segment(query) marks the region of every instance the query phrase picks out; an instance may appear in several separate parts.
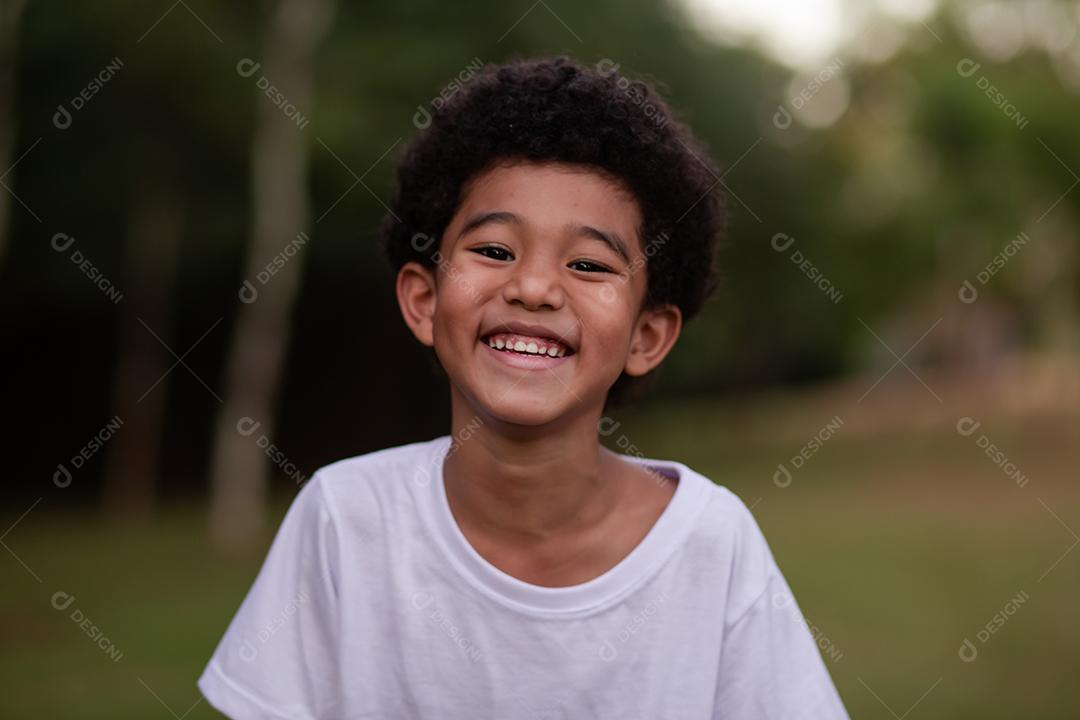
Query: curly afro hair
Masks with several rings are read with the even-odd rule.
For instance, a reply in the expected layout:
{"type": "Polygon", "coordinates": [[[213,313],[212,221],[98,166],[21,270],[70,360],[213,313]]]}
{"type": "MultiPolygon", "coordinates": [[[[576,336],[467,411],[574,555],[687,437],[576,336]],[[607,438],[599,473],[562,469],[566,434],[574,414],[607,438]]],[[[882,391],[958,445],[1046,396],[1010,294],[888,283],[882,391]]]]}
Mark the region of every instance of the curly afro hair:
{"type": "MultiPolygon", "coordinates": [[[[685,321],[694,316],[717,285],[716,246],[725,225],[724,201],[718,187],[720,172],[701,141],[673,113],[651,84],[626,78],[609,59],[590,68],[566,56],[514,60],[501,65],[487,65],[474,76],[442,93],[418,134],[405,148],[398,164],[393,199],[380,227],[380,239],[395,273],[409,260],[434,268],[437,256],[430,241],[417,242],[417,238],[440,238],[466,195],[469,183],[495,165],[510,162],[558,162],[584,166],[621,182],[635,197],[643,217],[638,237],[646,256],[647,292],[641,309],[673,304],[679,308],[685,321]]],[[[623,375],[609,393],[608,405],[624,402],[639,379],[623,375]]]]}

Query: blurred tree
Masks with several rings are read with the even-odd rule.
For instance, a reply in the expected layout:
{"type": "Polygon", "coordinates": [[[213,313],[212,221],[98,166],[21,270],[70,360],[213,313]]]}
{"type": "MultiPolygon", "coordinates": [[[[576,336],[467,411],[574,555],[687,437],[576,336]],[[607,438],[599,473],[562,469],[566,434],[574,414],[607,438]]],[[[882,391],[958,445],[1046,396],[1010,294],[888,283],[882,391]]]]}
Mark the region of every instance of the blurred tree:
{"type": "MultiPolygon", "coordinates": [[[[11,164],[12,150],[15,144],[18,124],[18,102],[16,62],[18,55],[19,22],[26,0],[0,0],[0,175],[8,173],[11,164]]],[[[12,196],[10,191],[11,175],[7,174],[1,181],[5,187],[0,187],[0,262],[4,257],[9,229],[9,219],[12,196]]]]}
{"type": "MultiPolygon", "coordinates": [[[[745,391],[839,376],[865,365],[870,348],[886,366],[895,361],[859,321],[863,320],[900,353],[941,317],[937,297],[954,308],[908,359],[961,369],[980,362],[990,368],[1005,350],[1066,343],[1080,308],[1080,185],[1080,137],[1073,128],[1080,82],[1080,38],[1051,55],[1030,45],[1007,60],[983,51],[988,39],[960,31],[950,3],[926,23],[886,21],[902,37],[871,57],[843,54],[843,69],[818,88],[819,67],[797,74],[748,47],[716,46],[674,2],[535,5],[379,1],[336,6],[333,36],[296,19],[320,14],[298,0],[259,4],[132,5],[115,1],[71,5],[58,14],[43,3],[26,3],[16,44],[11,20],[24,3],[1,0],[5,69],[18,74],[19,95],[0,105],[11,160],[15,112],[20,136],[44,139],[17,169],[20,196],[44,217],[41,226],[0,188],[0,203],[11,203],[0,283],[0,324],[4,350],[0,393],[17,417],[11,470],[23,492],[37,492],[44,467],[70,456],[109,413],[122,413],[120,383],[131,360],[129,308],[110,305],[80,267],[47,247],[53,231],[78,235],[78,249],[102,275],[119,280],[132,255],[137,220],[153,202],[142,155],[154,144],[176,148],[176,212],[184,216],[172,322],[151,320],[124,281],[119,283],[146,322],[183,351],[222,316],[221,326],[186,360],[201,379],[224,378],[225,410],[185,370],[171,376],[168,396],[158,491],[199,492],[213,467],[217,524],[246,537],[245,525],[256,525],[269,467],[254,438],[239,436],[235,423],[248,415],[302,468],[445,429],[445,379],[431,374],[399,315],[374,234],[390,193],[393,160],[416,129],[411,120],[474,61],[567,52],[588,63],[610,58],[627,73],[657,79],[679,115],[703,136],[720,165],[732,223],[721,257],[723,285],[665,362],[655,394],[670,398],[745,391]],[[266,283],[252,307],[236,301],[237,277],[251,279],[307,225],[306,186],[319,238],[266,283]],[[306,46],[319,45],[318,130],[301,131],[255,84],[264,75],[305,113],[313,109],[306,46]],[[77,96],[113,56],[123,58],[123,71],[96,92],[67,131],[50,125],[58,103],[77,96]],[[1032,240],[964,306],[955,296],[1021,230],[1032,240]],[[779,105],[793,111],[801,92],[811,114],[841,103],[833,124],[773,123],[779,105]],[[798,262],[804,258],[843,293],[834,303],[798,262]],[[998,90],[1031,121],[1018,128],[985,85],[998,90]],[[243,78],[235,70],[242,55],[263,61],[258,75],[243,78]],[[983,65],[969,78],[956,69],[964,57],[983,65]],[[785,253],[770,242],[778,232],[796,239],[785,253]],[[345,164],[365,179],[355,190],[345,164]],[[296,288],[301,272],[319,280],[296,288]],[[225,327],[237,332],[227,349],[225,327]]],[[[64,498],[98,497],[97,463],[64,498]]]]}
{"type": "MultiPolygon", "coordinates": [[[[258,423],[260,436],[274,437],[281,370],[291,335],[291,308],[299,286],[301,262],[294,258],[279,266],[246,297],[240,309],[226,359],[226,387],[224,403],[216,423],[211,471],[210,531],[214,541],[224,548],[242,550],[257,543],[264,515],[270,469],[262,447],[236,429],[243,417],[258,423]]],[[[248,283],[256,283],[260,273],[303,231],[311,228],[307,181],[308,151],[302,131],[269,96],[257,98],[255,135],[252,150],[252,241],[246,265],[248,283]]],[[[314,55],[328,28],[334,11],[334,0],[280,0],[272,9],[262,45],[264,59],[257,71],[280,89],[289,103],[310,113],[314,105],[314,55]]]]}
{"type": "Polygon", "coordinates": [[[142,181],[134,189],[126,247],[126,302],[122,304],[122,317],[112,385],[114,410],[124,423],[124,429],[107,447],[104,496],[106,510],[114,520],[145,521],[152,515],[161,467],[161,449],[166,416],[168,372],[174,361],[165,348],[175,346],[173,302],[177,264],[184,223],[184,192],[177,181],[177,161],[170,148],[154,145],[140,150],[142,181]]]}

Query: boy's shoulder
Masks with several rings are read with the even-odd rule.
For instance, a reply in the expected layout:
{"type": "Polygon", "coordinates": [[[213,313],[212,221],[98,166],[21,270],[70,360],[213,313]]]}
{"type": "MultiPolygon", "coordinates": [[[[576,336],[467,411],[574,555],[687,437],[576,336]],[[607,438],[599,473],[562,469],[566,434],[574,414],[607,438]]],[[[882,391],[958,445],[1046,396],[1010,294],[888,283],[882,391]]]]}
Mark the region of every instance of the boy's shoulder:
{"type": "Polygon", "coordinates": [[[750,508],[736,493],[706,473],[677,460],[653,458],[638,458],[638,462],[665,470],[676,469],[680,476],[680,483],[687,484],[686,493],[693,496],[700,507],[700,515],[695,527],[696,533],[706,541],[728,541],[758,530],[750,508]]]}
{"type": "Polygon", "coordinates": [[[687,468],[694,479],[708,484],[707,499],[688,539],[685,551],[693,556],[695,564],[721,572],[729,579],[726,616],[738,617],[757,601],[768,586],[771,578],[779,572],[770,547],[752,512],[757,500],[749,506],[735,492],[691,468],[687,468]]]}

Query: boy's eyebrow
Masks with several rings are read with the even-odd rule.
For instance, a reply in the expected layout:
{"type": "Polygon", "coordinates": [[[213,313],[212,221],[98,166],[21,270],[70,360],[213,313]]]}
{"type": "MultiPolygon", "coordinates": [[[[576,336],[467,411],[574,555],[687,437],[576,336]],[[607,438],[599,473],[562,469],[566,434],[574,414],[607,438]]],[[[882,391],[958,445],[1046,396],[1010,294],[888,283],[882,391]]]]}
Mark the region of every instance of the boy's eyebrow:
{"type": "Polygon", "coordinates": [[[590,226],[569,223],[564,226],[564,230],[573,233],[598,240],[606,245],[622,258],[624,262],[630,263],[629,253],[626,248],[626,245],[618,234],[612,231],[602,231],[590,226]]]}
{"type": "Polygon", "coordinates": [[[474,216],[467,221],[458,235],[458,239],[475,229],[489,223],[501,223],[522,225],[522,221],[520,217],[510,212],[504,211],[496,211],[492,212],[485,212],[474,216]]]}
{"type": "MultiPolygon", "coordinates": [[[[573,223],[569,223],[564,226],[564,231],[601,241],[622,258],[626,262],[630,262],[629,255],[625,243],[617,233],[610,231],[603,231],[590,226],[573,223]]],[[[467,221],[458,235],[458,239],[470,232],[484,225],[492,223],[501,223],[522,225],[524,221],[517,215],[507,211],[492,211],[478,214],[467,221]]]]}

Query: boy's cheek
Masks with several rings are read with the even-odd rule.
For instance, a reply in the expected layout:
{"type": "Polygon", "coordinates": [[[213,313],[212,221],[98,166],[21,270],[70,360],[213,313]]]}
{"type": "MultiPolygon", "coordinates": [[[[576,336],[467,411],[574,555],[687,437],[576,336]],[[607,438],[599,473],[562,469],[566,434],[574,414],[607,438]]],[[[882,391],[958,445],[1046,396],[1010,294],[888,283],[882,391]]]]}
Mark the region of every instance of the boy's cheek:
{"type": "Polygon", "coordinates": [[[440,279],[442,284],[440,288],[441,301],[446,305],[447,309],[455,313],[472,313],[478,311],[481,306],[491,298],[493,291],[490,283],[485,280],[483,273],[478,273],[474,271],[464,271],[458,266],[445,272],[440,279]]]}

